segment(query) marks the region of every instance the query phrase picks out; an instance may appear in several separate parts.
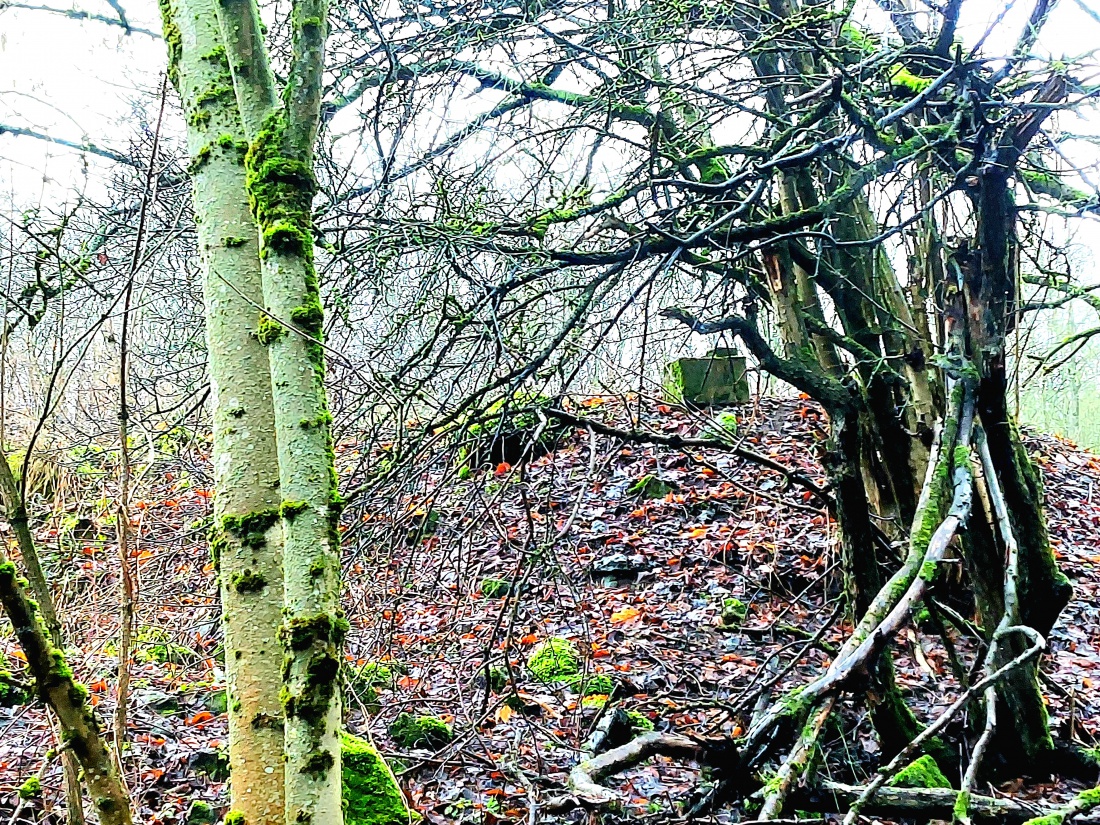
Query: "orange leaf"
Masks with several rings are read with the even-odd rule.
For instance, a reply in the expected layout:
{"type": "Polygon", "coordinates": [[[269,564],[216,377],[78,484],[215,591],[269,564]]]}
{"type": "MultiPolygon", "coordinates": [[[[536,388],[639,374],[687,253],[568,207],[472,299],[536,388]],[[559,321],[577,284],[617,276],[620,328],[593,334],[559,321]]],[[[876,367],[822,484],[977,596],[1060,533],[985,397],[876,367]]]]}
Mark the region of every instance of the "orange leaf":
{"type": "Polygon", "coordinates": [[[502,476],[508,473],[511,469],[511,465],[507,462],[502,462],[498,464],[493,474],[498,477],[502,476]]]}
{"type": "Polygon", "coordinates": [[[702,525],[682,534],[682,537],[694,539],[695,538],[704,538],[707,534],[707,528],[702,525]]]}
{"type": "Polygon", "coordinates": [[[635,619],[641,615],[641,611],[633,607],[627,607],[613,613],[610,620],[614,624],[621,624],[635,619]]]}
{"type": "Polygon", "coordinates": [[[193,725],[198,725],[214,719],[213,713],[206,711],[201,711],[186,720],[186,724],[190,726],[193,725]]]}

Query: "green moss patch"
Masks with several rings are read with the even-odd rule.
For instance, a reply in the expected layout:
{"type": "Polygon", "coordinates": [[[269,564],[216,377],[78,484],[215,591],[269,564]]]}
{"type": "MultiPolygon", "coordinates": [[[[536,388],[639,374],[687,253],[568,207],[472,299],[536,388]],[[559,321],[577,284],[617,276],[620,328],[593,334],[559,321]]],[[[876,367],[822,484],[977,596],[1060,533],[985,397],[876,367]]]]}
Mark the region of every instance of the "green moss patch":
{"type": "Polygon", "coordinates": [[[540,682],[547,683],[562,681],[581,673],[581,655],[576,645],[568,639],[561,637],[552,637],[534,648],[528,660],[528,668],[533,678],[540,682]]]}
{"type": "Polygon", "coordinates": [[[344,817],[345,825],[409,825],[412,816],[394,774],[378,751],[366,740],[344,733],[341,740],[344,817]]]}
{"type": "Polygon", "coordinates": [[[405,748],[422,747],[432,749],[438,749],[453,740],[454,735],[450,726],[440,718],[429,716],[416,716],[406,713],[401,713],[390,726],[389,732],[396,743],[405,748]]]}
{"type": "Polygon", "coordinates": [[[951,783],[943,773],[931,755],[925,754],[907,765],[890,780],[889,785],[894,787],[913,788],[952,788],[951,783]]]}
{"type": "Polygon", "coordinates": [[[480,583],[480,590],[483,596],[487,598],[498,598],[508,595],[511,589],[511,582],[499,579],[487,578],[480,583]]]}

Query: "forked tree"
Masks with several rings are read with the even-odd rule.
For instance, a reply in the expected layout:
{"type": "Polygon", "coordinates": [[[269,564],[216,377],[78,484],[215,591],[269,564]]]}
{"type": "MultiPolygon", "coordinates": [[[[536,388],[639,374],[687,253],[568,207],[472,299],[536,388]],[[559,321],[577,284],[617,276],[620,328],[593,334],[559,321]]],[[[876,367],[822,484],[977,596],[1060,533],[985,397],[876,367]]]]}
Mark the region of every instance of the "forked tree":
{"type": "Polygon", "coordinates": [[[321,306],[313,260],[312,203],[316,187],[312,166],[319,112],[327,11],[325,2],[295,2],[292,14],[292,55],[289,76],[281,92],[276,86],[254,1],[163,0],[161,7],[172,82],[178,88],[187,120],[195,210],[204,275],[208,347],[214,399],[214,469],[217,488],[214,548],[218,558],[225,619],[230,729],[232,809],[249,825],[302,821],[341,822],[340,703],[337,681],[346,624],[339,611],[339,500],[325,393],[321,306]]]}

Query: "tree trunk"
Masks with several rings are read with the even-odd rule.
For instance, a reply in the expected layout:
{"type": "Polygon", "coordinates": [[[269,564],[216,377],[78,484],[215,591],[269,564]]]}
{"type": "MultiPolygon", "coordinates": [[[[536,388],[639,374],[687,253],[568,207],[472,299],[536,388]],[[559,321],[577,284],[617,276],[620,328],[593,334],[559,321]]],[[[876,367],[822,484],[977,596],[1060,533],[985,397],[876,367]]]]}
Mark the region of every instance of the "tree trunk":
{"type": "MultiPolygon", "coordinates": [[[[84,779],[102,825],[130,825],[132,820],[129,799],[90,705],[86,688],[76,682],[62,652],[51,639],[51,631],[27,593],[25,581],[17,577],[15,567],[0,544],[0,598],[25,655],[40,698],[56,714],[62,734],[84,773],[84,779]]],[[[60,638],[60,626],[46,582],[40,567],[23,500],[4,453],[0,448],[0,497],[3,501],[7,517],[15,532],[25,562],[34,567],[38,585],[35,589],[51,625],[60,638]]],[[[69,792],[73,792],[73,782],[66,781],[69,792]]],[[[74,805],[81,805],[78,797],[74,805]]]]}
{"type": "Polygon", "coordinates": [[[236,96],[250,144],[246,160],[250,206],[259,231],[263,294],[268,318],[264,325],[270,365],[285,541],[284,568],[284,672],[286,821],[336,824],[342,820],[340,748],[341,708],[338,677],[347,625],[340,612],[339,521],[341,502],[337,487],[331,429],[324,384],[323,314],[313,258],[312,202],[316,187],[312,166],[319,116],[327,8],[325,0],[297,0],[292,13],[292,58],[288,81],[277,106],[271,71],[259,31],[258,13],[252,0],[231,0],[218,4],[219,21],[229,56],[236,96]]]}
{"type": "Polygon", "coordinates": [[[282,623],[283,535],[278,515],[280,499],[271,387],[267,351],[261,340],[263,301],[257,231],[248,206],[244,157],[247,144],[231,87],[232,81],[213,3],[208,0],[182,0],[178,9],[162,3],[168,45],[178,44],[171,69],[187,117],[194,209],[202,263],[207,345],[212,392],[214,449],[215,521],[210,544],[219,573],[226,660],[232,807],[250,825],[283,825],[284,813],[283,713],[280,698],[283,655],[278,635],[282,623]]]}
{"type": "MultiPolygon", "coordinates": [[[[40,612],[53,647],[59,650],[63,649],[62,627],[45,574],[42,568],[30,527],[23,495],[12,473],[8,458],[0,444],[0,501],[3,501],[7,517],[15,535],[25,569],[39,606],[40,612]]],[[[80,764],[70,748],[62,754],[66,805],[70,825],[83,825],[85,821],[80,778],[80,764]]]]}

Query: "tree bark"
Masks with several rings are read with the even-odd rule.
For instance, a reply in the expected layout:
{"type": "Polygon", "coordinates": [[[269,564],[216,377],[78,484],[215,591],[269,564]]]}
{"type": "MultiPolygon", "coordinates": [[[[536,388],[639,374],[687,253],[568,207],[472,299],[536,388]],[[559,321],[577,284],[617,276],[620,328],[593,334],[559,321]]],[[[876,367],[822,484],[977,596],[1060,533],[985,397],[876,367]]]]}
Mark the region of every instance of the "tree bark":
{"type": "Polygon", "coordinates": [[[179,7],[164,2],[166,41],[179,43],[171,71],[187,116],[194,210],[202,264],[207,343],[213,408],[215,520],[210,543],[219,575],[226,660],[232,807],[250,825],[281,825],[285,821],[283,715],[280,694],[283,655],[278,635],[282,623],[283,533],[279,518],[279,479],[268,355],[261,340],[263,298],[257,231],[248,204],[244,158],[247,145],[232,86],[228,61],[212,0],[179,0],[179,7]]]}
{"type": "Polygon", "coordinates": [[[259,233],[263,293],[267,316],[263,338],[268,347],[285,540],[284,565],[284,671],[286,821],[336,824],[342,820],[340,748],[341,708],[338,679],[347,624],[340,611],[339,518],[341,507],[324,382],[323,314],[313,256],[312,202],[316,187],[313,171],[313,149],[318,127],[327,13],[325,0],[296,0],[292,12],[292,57],[287,83],[277,105],[274,82],[259,30],[258,12],[253,0],[229,0],[218,5],[219,21],[230,59],[236,97],[250,145],[246,159],[249,202],[259,233]]]}

